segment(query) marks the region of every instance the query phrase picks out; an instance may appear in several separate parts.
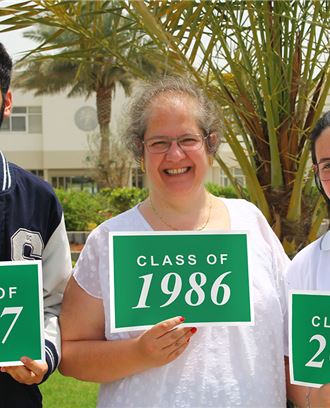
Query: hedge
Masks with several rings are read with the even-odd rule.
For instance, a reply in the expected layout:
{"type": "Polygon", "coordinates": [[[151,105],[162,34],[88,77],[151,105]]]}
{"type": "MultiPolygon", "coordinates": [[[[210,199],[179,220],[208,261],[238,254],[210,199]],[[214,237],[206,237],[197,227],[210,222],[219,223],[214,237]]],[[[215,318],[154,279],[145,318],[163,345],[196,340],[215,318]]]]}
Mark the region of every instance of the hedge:
{"type": "MultiPolygon", "coordinates": [[[[70,190],[65,190],[59,189],[55,190],[58,197],[62,205],[64,211],[66,227],[68,231],[89,231],[110,217],[117,215],[131,208],[144,200],[148,195],[148,190],[146,189],[123,187],[125,188],[104,189],[97,193],[93,194],[83,191],[79,192],[70,190]]],[[[234,199],[237,195],[232,187],[223,187],[213,183],[206,183],[206,189],[216,196],[221,196],[234,199]]]]}

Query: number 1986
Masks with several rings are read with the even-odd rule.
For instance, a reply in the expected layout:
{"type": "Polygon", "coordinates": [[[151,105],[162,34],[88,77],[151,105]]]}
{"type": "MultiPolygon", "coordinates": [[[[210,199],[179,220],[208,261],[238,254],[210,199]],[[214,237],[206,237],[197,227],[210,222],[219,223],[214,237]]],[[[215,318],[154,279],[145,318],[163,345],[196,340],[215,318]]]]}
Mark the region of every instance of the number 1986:
{"type": "MultiPolygon", "coordinates": [[[[205,274],[201,272],[196,272],[190,275],[189,280],[190,289],[185,293],[184,298],[186,303],[191,306],[199,306],[205,301],[205,292],[203,288],[207,281],[207,278],[205,274]],[[198,276],[199,283],[196,281],[198,276]],[[193,296],[195,299],[193,302],[193,296]]],[[[182,279],[180,275],[174,272],[165,274],[161,281],[161,290],[164,294],[169,296],[166,302],[159,307],[165,307],[171,304],[180,296],[182,289],[182,279]],[[170,286],[170,281],[175,281],[171,284],[170,286]]],[[[232,272],[228,271],[217,277],[213,283],[211,288],[210,295],[212,302],[216,305],[220,306],[224,305],[229,301],[231,293],[230,287],[226,284],[222,282],[226,276],[232,272]],[[222,295],[221,300],[218,298],[220,289],[222,289],[222,295]]],[[[148,274],[138,277],[143,280],[143,283],[139,299],[139,300],[136,306],[132,307],[134,309],[148,308],[151,306],[147,304],[148,296],[153,277],[153,274],[148,274]]]]}

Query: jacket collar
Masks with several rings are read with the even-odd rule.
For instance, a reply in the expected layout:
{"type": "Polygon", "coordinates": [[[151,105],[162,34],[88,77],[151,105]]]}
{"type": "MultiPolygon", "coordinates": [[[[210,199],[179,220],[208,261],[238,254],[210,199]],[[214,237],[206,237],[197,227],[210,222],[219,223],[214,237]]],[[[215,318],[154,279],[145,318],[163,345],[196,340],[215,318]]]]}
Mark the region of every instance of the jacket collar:
{"type": "Polygon", "coordinates": [[[0,150],[0,192],[6,191],[10,188],[12,183],[12,179],[8,163],[3,153],[0,150]]]}

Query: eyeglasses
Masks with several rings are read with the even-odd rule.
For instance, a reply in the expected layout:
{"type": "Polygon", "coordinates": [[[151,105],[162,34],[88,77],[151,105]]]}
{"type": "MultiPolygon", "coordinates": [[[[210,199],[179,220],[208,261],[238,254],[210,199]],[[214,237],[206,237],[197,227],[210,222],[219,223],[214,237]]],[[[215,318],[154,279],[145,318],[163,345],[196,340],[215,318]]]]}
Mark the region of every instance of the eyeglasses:
{"type": "Polygon", "coordinates": [[[319,177],[321,181],[329,181],[330,179],[330,160],[326,160],[315,164],[313,167],[315,172],[319,177]]]}
{"type": "Polygon", "coordinates": [[[148,139],[142,142],[146,147],[149,152],[153,154],[160,154],[168,152],[173,142],[176,142],[182,151],[186,152],[198,150],[203,146],[204,141],[209,136],[203,136],[199,134],[186,134],[181,136],[172,138],[165,136],[159,136],[148,139]]]}

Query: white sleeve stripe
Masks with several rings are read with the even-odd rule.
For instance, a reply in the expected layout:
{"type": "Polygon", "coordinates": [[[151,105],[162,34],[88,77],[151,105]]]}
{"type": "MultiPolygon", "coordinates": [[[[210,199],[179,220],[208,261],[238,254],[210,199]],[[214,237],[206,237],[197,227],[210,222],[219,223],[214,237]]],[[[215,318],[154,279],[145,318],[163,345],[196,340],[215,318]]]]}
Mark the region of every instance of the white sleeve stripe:
{"type": "Polygon", "coordinates": [[[45,351],[47,354],[52,365],[51,369],[51,373],[56,367],[55,368],[55,363],[53,354],[50,348],[46,346],[45,347],[45,351]]]}
{"type": "MultiPolygon", "coordinates": [[[[2,190],[0,191],[5,191],[5,190],[10,188],[11,186],[11,176],[8,162],[5,157],[4,155],[0,150],[0,158],[2,162],[3,181],[2,186],[2,190]]],[[[0,173],[1,175],[1,171],[0,173]]]]}
{"type": "Polygon", "coordinates": [[[9,167],[8,161],[6,161],[7,174],[8,178],[8,188],[7,186],[8,190],[11,186],[11,177],[9,167]]]}
{"type": "Polygon", "coordinates": [[[0,150],[0,153],[3,165],[3,182],[2,191],[5,191],[6,187],[7,179],[7,173],[6,160],[2,152],[0,150]]]}

